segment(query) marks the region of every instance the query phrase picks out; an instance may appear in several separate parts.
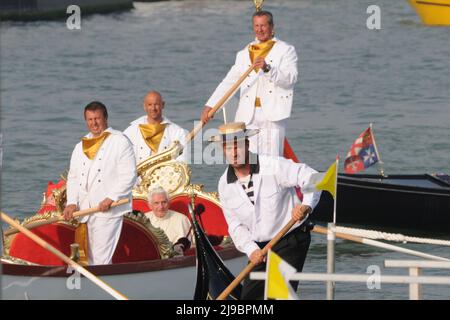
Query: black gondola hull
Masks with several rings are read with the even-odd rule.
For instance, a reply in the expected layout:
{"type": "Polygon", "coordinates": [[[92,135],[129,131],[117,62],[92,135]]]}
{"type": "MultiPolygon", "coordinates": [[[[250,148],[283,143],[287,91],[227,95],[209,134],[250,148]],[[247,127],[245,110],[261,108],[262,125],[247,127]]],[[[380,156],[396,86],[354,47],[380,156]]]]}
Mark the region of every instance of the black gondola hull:
{"type": "MultiPolygon", "coordinates": [[[[374,175],[346,175],[340,174],[338,178],[337,199],[337,223],[345,223],[366,226],[372,226],[395,229],[409,229],[424,232],[439,232],[450,233],[450,186],[429,175],[395,175],[384,178],[374,175]]],[[[333,218],[333,201],[331,195],[327,192],[322,192],[321,199],[314,212],[314,220],[324,222],[331,222],[333,218]]]]}

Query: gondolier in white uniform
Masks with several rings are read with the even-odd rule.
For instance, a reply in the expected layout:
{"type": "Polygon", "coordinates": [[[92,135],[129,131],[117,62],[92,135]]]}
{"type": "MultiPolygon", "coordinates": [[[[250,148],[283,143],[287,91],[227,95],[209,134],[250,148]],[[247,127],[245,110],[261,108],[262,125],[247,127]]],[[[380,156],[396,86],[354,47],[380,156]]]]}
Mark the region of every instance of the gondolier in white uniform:
{"type": "MultiPolygon", "coordinates": [[[[171,145],[177,139],[182,145],[185,141],[187,131],[171,121],[167,117],[163,116],[163,111],[165,103],[160,93],[156,91],[149,91],[144,99],[143,106],[146,115],[134,120],[123,133],[129,138],[133,145],[137,165],[149,157],[162,151],[171,145]]],[[[181,154],[177,159],[179,161],[187,162],[187,151],[181,154]]]]}
{"type": "Polygon", "coordinates": [[[297,56],[295,48],[291,45],[274,37],[274,25],[272,13],[265,11],[258,11],[253,14],[253,30],[257,39],[237,53],[235,63],[209,99],[204,108],[201,119],[205,123],[209,121],[208,112],[232,86],[249,67],[253,64],[255,68],[241,85],[239,104],[235,117],[235,122],[245,122],[249,129],[259,128],[260,132],[257,136],[250,138],[250,150],[255,153],[262,154],[283,155],[286,121],[290,116],[292,107],[294,86],[297,81],[297,56]]]}
{"type": "Polygon", "coordinates": [[[131,211],[131,193],[136,180],[135,159],[131,143],[121,132],[108,127],[107,121],[108,115],[106,107],[100,102],[95,101],[90,103],[85,107],[84,116],[89,132],[74,148],[70,162],[70,168],[67,180],[67,205],[64,211],[64,216],[66,220],[72,219],[74,211],[100,206],[101,212],[82,218],[81,222],[87,224],[89,250],[88,248],[89,265],[110,264],[121,233],[123,217],[124,214],[131,211]],[[113,202],[129,197],[130,203],[113,208],[109,208],[113,202]]]}
{"type": "MultiPolygon", "coordinates": [[[[310,243],[310,234],[305,221],[320,199],[320,193],[309,193],[304,195],[303,204],[299,201],[294,187],[305,185],[316,171],[303,163],[296,163],[285,158],[266,155],[257,155],[249,152],[249,137],[256,134],[258,130],[246,129],[245,124],[241,123],[229,123],[219,127],[220,135],[212,137],[210,141],[221,143],[229,166],[219,180],[218,191],[222,207],[228,226],[229,233],[237,249],[247,255],[252,262],[256,264],[255,271],[265,270],[265,265],[261,250],[293,217],[297,222],[292,228],[273,248],[282,258],[301,272],[310,243]]],[[[241,299],[263,299],[264,281],[251,281],[245,279],[241,299]]],[[[297,284],[294,284],[296,290],[297,284]]]]}

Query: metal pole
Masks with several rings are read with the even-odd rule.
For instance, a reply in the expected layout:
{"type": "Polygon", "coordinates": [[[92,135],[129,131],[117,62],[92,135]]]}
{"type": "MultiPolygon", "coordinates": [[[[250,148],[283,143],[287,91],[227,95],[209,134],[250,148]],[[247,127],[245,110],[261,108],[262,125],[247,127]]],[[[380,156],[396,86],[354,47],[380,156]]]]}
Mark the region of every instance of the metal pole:
{"type": "Polygon", "coordinates": [[[381,158],[376,142],[375,137],[373,130],[373,124],[371,123],[369,124],[370,128],[372,137],[374,144],[375,151],[377,155],[378,159],[378,162],[379,172],[382,177],[386,177],[384,170],[384,163],[381,158]]]}
{"type": "MultiPolygon", "coordinates": [[[[409,286],[409,296],[410,300],[421,300],[421,286],[419,283],[413,284],[411,283],[409,286]]],[[[409,270],[409,275],[412,276],[417,277],[421,275],[421,271],[420,268],[416,267],[410,267],[409,270]]]]}
{"type": "MultiPolygon", "coordinates": [[[[1,218],[0,221],[0,256],[3,256],[3,224],[1,218]]],[[[0,134],[0,179],[1,177],[2,167],[2,163],[3,149],[2,151],[3,143],[3,137],[1,132],[0,134]]],[[[0,262],[0,300],[2,300],[2,275],[2,265],[0,262]]]]}
{"type": "MultiPolygon", "coordinates": [[[[327,273],[329,274],[333,274],[335,270],[335,235],[334,231],[335,225],[334,223],[328,223],[327,242],[327,273]]],[[[334,300],[334,294],[335,282],[331,281],[327,281],[326,286],[326,299],[329,300],[334,300]]]]}
{"type": "Polygon", "coordinates": [[[223,113],[223,118],[224,124],[227,124],[227,117],[226,112],[226,108],[225,105],[222,109],[223,113]]]}
{"type": "MultiPolygon", "coordinates": [[[[4,255],[3,254],[3,229],[1,219],[0,221],[0,256],[4,255]]],[[[0,300],[2,300],[2,289],[3,291],[2,282],[2,265],[0,262],[0,300]]]]}

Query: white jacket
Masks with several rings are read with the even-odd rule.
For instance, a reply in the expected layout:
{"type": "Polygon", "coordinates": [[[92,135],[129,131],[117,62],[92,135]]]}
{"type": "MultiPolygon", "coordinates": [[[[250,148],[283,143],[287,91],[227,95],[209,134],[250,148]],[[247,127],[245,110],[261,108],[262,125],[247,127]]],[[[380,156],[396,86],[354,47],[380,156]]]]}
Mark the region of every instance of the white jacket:
{"type": "MultiPolygon", "coordinates": [[[[252,204],[242,186],[233,171],[228,168],[219,180],[218,191],[222,207],[228,226],[229,233],[237,249],[245,253],[249,258],[253,251],[259,248],[255,242],[269,241],[289,222],[292,216],[292,210],[296,204],[300,203],[294,187],[298,185],[301,187],[308,183],[312,174],[317,172],[305,164],[297,163],[282,157],[275,157],[267,155],[259,155],[259,165],[253,171],[254,205],[252,204]]],[[[320,199],[320,192],[304,194],[303,203],[314,209],[320,199]]],[[[299,221],[292,229],[297,227],[305,221],[299,221]]]]}
{"type": "MultiPolygon", "coordinates": [[[[145,115],[131,122],[129,127],[123,132],[130,140],[133,145],[134,152],[136,160],[136,164],[138,164],[145,160],[152,155],[152,150],[148,146],[142,136],[139,126],[141,124],[148,124],[147,120],[147,116],[145,115]]],[[[178,140],[182,144],[184,144],[187,131],[169,120],[167,117],[163,117],[161,124],[167,124],[162,138],[158,149],[158,153],[170,146],[173,141],[178,140]]],[[[177,159],[178,161],[182,161],[186,162],[187,156],[188,151],[186,149],[177,159]]]]}
{"type": "MultiPolygon", "coordinates": [[[[242,121],[248,124],[252,121],[255,108],[255,101],[256,97],[260,97],[262,109],[267,121],[277,121],[288,118],[291,113],[293,98],[293,89],[296,82],[298,74],[297,67],[297,56],[295,48],[291,45],[278,39],[273,38],[276,42],[265,59],[266,63],[271,66],[271,70],[265,74],[261,69],[257,74],[254,70],[241,85],[239,105],[235,117],[235,121],[242,121]]],[[[251,65],[248,46],[257,42],[253,42],[237,53],[235,63],[209,99],[205,105],[213,107],[220,99],[251,65]]]]}
{"type": "MultiPolygon", "coordinates": [[[[76,145],[73,151],[70,163],[70,168],[67,181],[67,205],[73,204],[77,205],[80,209],[85,209],[95,207],[107,197],[114,201],[126,198],[130,199],[129,203],[114,208],[104,213],[97,213],[95,216],[106,218],[116,218],[121,216],[127,212],[131,211],[131,201],[132,189],[135,183],[136,177],[136,170],[134,154],[130,141],[119,131],[109,128],[105,130],[111,133],[103,143],[92,161],[84,154],[81,141],[76,145]]],[[[88,220],[88,216],[81,219],[82,223],[88,220]]],[[[85,136],[90,138],[91,134],[85,136]]]]}

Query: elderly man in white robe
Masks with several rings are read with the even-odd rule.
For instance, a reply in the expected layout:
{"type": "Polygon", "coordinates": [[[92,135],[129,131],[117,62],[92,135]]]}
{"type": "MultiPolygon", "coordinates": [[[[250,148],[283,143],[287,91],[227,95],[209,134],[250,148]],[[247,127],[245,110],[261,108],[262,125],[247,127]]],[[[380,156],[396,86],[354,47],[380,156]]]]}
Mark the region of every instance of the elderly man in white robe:
{"type": "Polygon", "coordinates": [[[89,132],[74,148],[70,162],[70,167],[67,180],[67,204],[64,211],[64,219],[72,220],[74,211],[81,209],[86,209],[98,206],[101,212],[81,218],[81,223],[87,223],[88,251],[89,264],[93,265],[110,264],[120,236],[124,214],[131,211],[131,197],[136,178],[135,159],[131,143],[121,132],[108,127],[108,115],[106,107],[100,102],[95,101],[90,103],[85,107],[84,116],[89,132]],[[121,199],[130,199],[129,203],[111,208],[111,204],[121,199]]]}
{"type": "MultiPolygon", "coordinates": [[[[212,137],[210,141],[221,143],[229,166],[219,180],[218,191],[222,207],[228,226],[230,235],[237,249],[246,254],[255,265],[254,271],[265,271],[265,259],[261,249],[293,218],[297,223],[291,229],[272,249],[301,273],[310,243],[310,225],[307,219],[320,199],[320,192],[305,194],[302,203],[298,199],[295,189],[296,185],[303,186],[308,183],[315,170],[302,163],[296,163],[285,158],[266,155],[257,155],[249,152],[249,143],[248,138],[257,134],[257,129],[247,129],[243,122],[226,124],[219,127],[220,135],[212,137]]],[[[241,299],[262,299],[264,291],[264,281],[251,281],[247,278],[244,282],[241,299]]],[[[294,284],[295,290],[298,284],[294,284]]]]}
{"type": "Polygon", "coordinates": [[[158,186],[149,190],[148,199],[149,204],[153,211],[144,214],[151,220],[152,225],[163,230],[173,245],[173,249],[179,254],[182,255],[184,251],[190,248],[192,237],[190,220],[183,214],[168,209],[170,204],[168,194],[164,188],[158,186]]]}
{"type": "MultiPolygon", "coordinates": [[[[163,111],[165,103],[160,93],[156,91],[150,91],[145,96],[143,104],[143,109],[147,114],[133,121],[127,129],[123,133],[129,138],[133,145],[136,160],[136,164],[143,162],[149,157],[163,151],[171,145],[177,139],[183,146],[187,131],[171,121],[167,117],[163,116],[163,111]]],[[[187,150],[176,158],[179,161],[187,162],[187,150]]]]}
{"type": "Polygon", "coordinates": [[[256,136],[249,138],[251,152],[259,154],[268,154],[278,156],[283,156],[286,125],[287,120],[290,116],[292,107],[294,86],[297,81],[298,74],[297,65],[297,56],[295,48],[291,45],[274,37],[274,22],[272,14],[267,11],[259,11],[253,14],[253,29],[256,39],[236,54],[235,63],[206,103],[200,119],[205,123],[210,120],[209,113],[211,109],[245,72],[253,64],[254,69],[240,86],[240,98],[234,121],[239,122],[245,122],[248,129],[260,129],[260,133],[256,136]]]}

